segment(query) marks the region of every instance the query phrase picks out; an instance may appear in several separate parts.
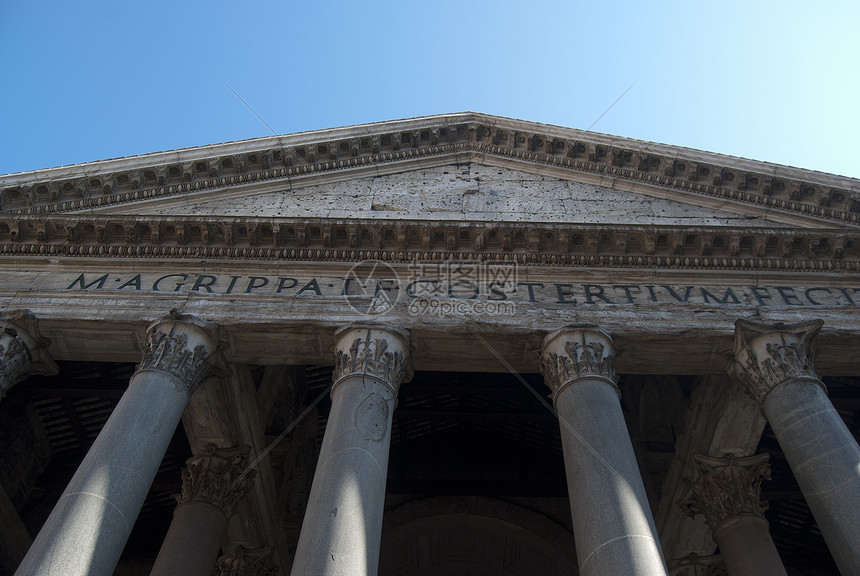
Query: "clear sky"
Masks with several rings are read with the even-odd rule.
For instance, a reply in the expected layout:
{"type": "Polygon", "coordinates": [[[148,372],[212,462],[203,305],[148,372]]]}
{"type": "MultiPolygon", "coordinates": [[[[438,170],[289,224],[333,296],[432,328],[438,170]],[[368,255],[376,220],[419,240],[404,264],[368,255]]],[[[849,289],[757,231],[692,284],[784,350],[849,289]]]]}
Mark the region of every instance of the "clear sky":
{"type": "Polygon", "coordinates": [[[856,177],[860,175],[860,1],[630,1],[510,2],[506,1],[356,2],[86,1],[0,0],[0,174],[262,136],[273,133],[231,92],[231,86],[278,134],[467,110],[642,139],[856,177]]]}

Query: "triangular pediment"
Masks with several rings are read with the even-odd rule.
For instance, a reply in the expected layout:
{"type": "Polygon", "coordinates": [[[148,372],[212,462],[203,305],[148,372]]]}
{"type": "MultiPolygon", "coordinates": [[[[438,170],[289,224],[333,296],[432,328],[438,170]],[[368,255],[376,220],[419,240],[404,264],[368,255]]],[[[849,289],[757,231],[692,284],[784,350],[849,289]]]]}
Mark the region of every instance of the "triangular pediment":
{"type": "Polygon", "coordinates": [[[666,268],[854,270],[860,259],[860,180],[670,146],[472,113],[464,113],[340,128],[215,145],[4,176],[0,176],[0,249],[12,254],[118,255],[123,257],[262,258],[335,261],[377,257],[393,262],[431,257],[436,259],[513,258],[519,262],[666,268]]]}
{"type": "Polygon", "coordinates": [[[553,176],[537,171],[528,172],[500,166],[470,162],[329,181],[324,177],[305,179],[300,186],[284,181],[263,185],[264,190],[234,188],[196,196],[193,201],[183,198],[128,204],[105,211],[123,215],[194,218],[310,218],[315,219],[426,220],[460,222],[525,222],[647,226],[744,227],[780,227],[793,225],[728,203],[718,208],[706,202],[695,204],[679,195],[670,200],[658,189],[645,188],[637,191],[553,176]]]}
{"type": "Polygon", "coordinates": [[[723,227],[730,226],[814,229],[856,228],[860,219],[860,182],[852,179],[670,146],[473,113],[462,113],[324,130],[180,150],[0,177],[2,212],[21,215],[80,214],[123,217],[127,216],[265,218],[342,218],[494,222],[498,221],[723,227]]]}

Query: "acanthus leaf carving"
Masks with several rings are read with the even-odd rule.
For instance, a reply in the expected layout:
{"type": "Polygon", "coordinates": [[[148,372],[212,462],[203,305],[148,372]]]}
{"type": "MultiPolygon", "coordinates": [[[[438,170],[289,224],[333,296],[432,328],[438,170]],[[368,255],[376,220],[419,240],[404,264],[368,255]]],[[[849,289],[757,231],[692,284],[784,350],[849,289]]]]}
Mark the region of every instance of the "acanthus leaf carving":
{"type": "Polygon", "coordinates": [[[348,327],[340,334],[335,351],[335,366],[333,372],[333,381],[337,383],[344,378],[352,376],[370,376],[384,383],[396,392],[401,382],[411,376],[411,366],[408,359],[408,334],[400,329],[370,325],[357,325],[348,327]]]}
{"type": "Polygon", "coordinates": [[[689,494],[679,505],[690,517],[703,513],[706,522],[715,534],[727,521],[743,516],[763,517],[768,504],[760,499],[760,487],[763,480],[770,479],[769,455],[763,454],[747,457],[737,457],[731,454],[721,458],[717,458],[694,454],[692,460],[694,470],[692,479],[688,480],[689,494]]]}
{"type": "Polygon", "coordinates": [[[574,328],[549,335],[545,341],[541,362],[541,371],[546,381],[555,394],[568,384],[579,379],[591,377],[599,378],[611,384],[617,391],[615,365],[616,356],[613,349],[611,338],[601,330],[595,327],[574,328]]]}
{"type": "Polygon", "coordinates": [[[0,397],[3,397],[12,386],[26,377],[32,360],[32,354],[22,339],[12,330],[5,329],[0,337],[0,397]]]}
{"type": "Polygon", "coordinates": [[[252,480],[257,472],[247,469],[247,463],[250,447],[246,447],[219,450],[213,445],[209,445],[204,452],[187,460],[186,465],[182,470],[182,493],[176,498],[180,505],[195,501],[208,503],[220,509],[228,519],[232,515],[238,503],[250,489],[252,480]]]}
{"type": "Polygon", "coordinates": [[[779,325],[771,326],[738,319],[736,324],[733,359],[730,369],[745,387],[749,395],[761,404],[769,392],[785,381],[798,378],[806,378],[824,387],[814,370],[812,344],[824,322],[818,320],[790,325],[779,325]]]}
{"type": "Polygon", "coordinates": [[[271,567],[270,557],[274,551],[271,547],[252,549],[247,549],[242,546],[237,546],[233,551],[218,558],[212,576],[277,576],[280,572],[278,567],[271,567]]]}
{"type": "Polygon", "coordinates": [[[217,348],[217,328],[213,325],[173,311],[169,317],[160,320],[150,326],[143,346],[142,361],[137,367],[137,371],[154,370],[166,372],[172,375],[182,382],[190,396],[213,368],[210,360],[217,348]]]}
{"type": "Polygon", "coordinates": [[[676,560],[670,567],[669,576],[728,576],[722,557],[720,555],[704,556],[699,556],[695,554],[676,560]]]}

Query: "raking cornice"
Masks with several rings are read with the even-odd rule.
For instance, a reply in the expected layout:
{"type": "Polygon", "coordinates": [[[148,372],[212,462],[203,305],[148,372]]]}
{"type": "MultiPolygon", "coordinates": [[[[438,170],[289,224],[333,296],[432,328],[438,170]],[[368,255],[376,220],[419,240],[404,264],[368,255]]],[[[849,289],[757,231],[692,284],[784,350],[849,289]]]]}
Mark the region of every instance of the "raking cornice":
{"type": "Polygon", "coordinates": [[[473,113],[464,113],[371,124],[264,138],[9,175],[0,177],[0,208],[10,214],[46,214],[85,210],[249,184],[360,170],[383,165],[452,155],[485,156],[533,164],[540,173],[597,175],[611,179],[659,187],[696,197],[713,198],[751,207],[849,225],[860,223],[860,180],[642,141],[473,113]]]}

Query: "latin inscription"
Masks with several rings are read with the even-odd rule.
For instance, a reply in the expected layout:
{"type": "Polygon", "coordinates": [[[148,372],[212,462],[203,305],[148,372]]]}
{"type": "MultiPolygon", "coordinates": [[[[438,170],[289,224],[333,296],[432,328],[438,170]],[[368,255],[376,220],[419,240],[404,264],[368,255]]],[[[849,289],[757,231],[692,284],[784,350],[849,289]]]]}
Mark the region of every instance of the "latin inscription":
{"type": "Polygon", "coordinates": [[[408,279],[390,278],[255,276],[186,273],[152,274],[102,274],[80,273],[70,278],[64,289],[70,291],[170,292],[210,295],[263,295],[311,298],[349,296],[385,297],[391,300],[425,298],[523,302],[594,306],[685,304],[727,306],[737,305],[793,307],[808,306],[855,306],[860,304],[860,288],[836,287],[679,285],[675,284],[610,284],[480,279],[426,278],[408,279]]]}

